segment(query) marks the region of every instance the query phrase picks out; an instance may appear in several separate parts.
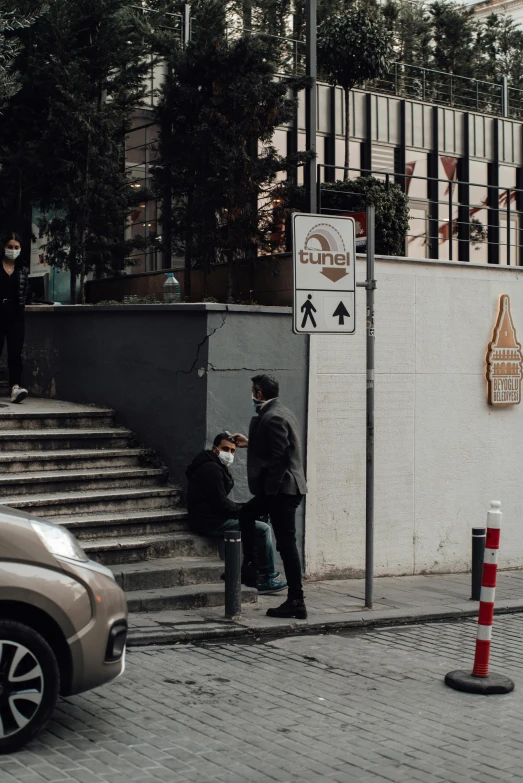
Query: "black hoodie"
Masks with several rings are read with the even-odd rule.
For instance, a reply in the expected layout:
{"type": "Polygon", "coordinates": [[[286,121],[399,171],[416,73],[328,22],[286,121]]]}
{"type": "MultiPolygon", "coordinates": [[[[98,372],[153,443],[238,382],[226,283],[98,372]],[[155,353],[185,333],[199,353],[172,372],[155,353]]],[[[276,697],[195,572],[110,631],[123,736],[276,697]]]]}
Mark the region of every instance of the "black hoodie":
{"type": "Polygon", "coordinates": [[[229,471],[216,454],[208,449],[197,455],[186,471],[188,481],[187,500],[190,525],[196,532],[206,535],[212,535],[225,520],[238,518],[242,504],[227,499],[234,486],[234,481],[229,471]]]}

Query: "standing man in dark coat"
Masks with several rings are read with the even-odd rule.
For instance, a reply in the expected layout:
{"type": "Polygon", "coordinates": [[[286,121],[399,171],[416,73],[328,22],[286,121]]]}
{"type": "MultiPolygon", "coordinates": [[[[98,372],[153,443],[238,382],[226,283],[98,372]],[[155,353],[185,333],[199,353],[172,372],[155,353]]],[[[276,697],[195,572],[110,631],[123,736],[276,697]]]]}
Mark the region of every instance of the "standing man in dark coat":
{"type": "Polygon", "coordinates": [[[238,448],[248,448],[247,465],[249,488],[254,496],[241,510],[239,516],[245,556],[250,562],[253,572],[256,567],[255,534],[255,519],[268,514],[275,534],[278,549],[283,562],[288,588],[288,599],[280,606],[266,612],[271,617],[306,619],[307,613],[304,601],[301,564],[296,542],[295,514],[307,490],[298,423],[293,413],[280,402],[278,381],[270,375],[260,375],[252,378],[252,398],[256,413],[250,423],[249,437],[239,434],[233,436],[238,448]]]}

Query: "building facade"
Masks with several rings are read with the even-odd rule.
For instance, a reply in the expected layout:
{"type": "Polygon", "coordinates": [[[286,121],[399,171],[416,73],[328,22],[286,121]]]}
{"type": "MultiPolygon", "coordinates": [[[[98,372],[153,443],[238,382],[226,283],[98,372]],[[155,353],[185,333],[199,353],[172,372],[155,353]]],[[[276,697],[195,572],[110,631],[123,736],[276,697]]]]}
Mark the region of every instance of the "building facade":
{"type": "MultiPolygon", "coordinates": [[[[452,85],[452,77],[444,73],[435,86],[433,72],[427,72],[427,101],[401,95],[425,92],[423,69],[404,70],[385,83],[366,90],[353,90],[350,95],[350,178],[369,172],[388,183],[396,183],[409,195],[410,225],[404,256],[409,257],[514,265],[521,264],[523,197],[523,122],[508,114],[519,115],[520,97],[514,90],[510,94],[512,111],[504,104],[502,87],[464,79],[452,85]]],[[[343,178],[344,144],[344,98],[342,89],[319,83],[318,87],[317,148],[318,178],[324,182],[343,178]]],[[[127,139],[127,165],[138,186],[151,184],[150,169],[155,157],[154,144],[156,135],[151,109],[142,109],[133,120],[134,126],[127,139]]],[[[137,257],[136,272],[153,271],[169,267],[171,262],[160,252],[161,224],[158,206],[154,200],[142,203],[133,215],[129,233],[148,237],[148,250],[137,257]]],[[[277,128],[273,142],[282,155],[305,148],[305,97],[300,93],[296,119],[292,126],[277,128]]],[[[300,169],[298,182],[303,182],[303,173],[300,169]]]]}

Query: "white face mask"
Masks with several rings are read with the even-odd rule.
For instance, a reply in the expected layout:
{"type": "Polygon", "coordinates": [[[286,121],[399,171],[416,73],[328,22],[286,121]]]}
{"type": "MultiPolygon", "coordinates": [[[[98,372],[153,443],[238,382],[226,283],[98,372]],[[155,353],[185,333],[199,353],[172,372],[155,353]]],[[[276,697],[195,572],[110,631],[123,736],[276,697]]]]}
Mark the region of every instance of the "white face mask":
{"type": "Polygon", "coordinates": [[[234,460],[234,455],[229,452],[225,452],[219,451],[218,456],[220,460],[225,466],[229,467],[233,464],[234,460]]]}
{"type": "Polygon", "coordinates": [[[4,252],[6,258],[10,260],[16,260],[19,256],[22,250],[18,249],[5,249],[4,252]]]}

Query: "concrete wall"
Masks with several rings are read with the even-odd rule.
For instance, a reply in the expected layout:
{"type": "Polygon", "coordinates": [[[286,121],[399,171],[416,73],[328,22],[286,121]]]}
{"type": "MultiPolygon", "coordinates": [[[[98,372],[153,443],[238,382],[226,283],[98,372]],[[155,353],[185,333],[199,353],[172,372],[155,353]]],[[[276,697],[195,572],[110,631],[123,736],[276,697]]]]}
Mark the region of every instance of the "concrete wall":
{"type": "MultiPolygon", "coordinates": [[[[523,567],[523,481],[523,405],[494,408],[486,403],[485,355],[495,322],[500,294],[508,293],[519,341],[523,342],[523,269],[474,266],[470,264],[380,260],[376,266],[376,420],[375,569],[376,575],[466,571],[470,566],[471,527],[484,525],[491,499],[501,500],[504,517],[500,561],[502,567],[523,567]]],[[[363,574],[364,563],[365,493],[365,291],[358,288],[358,322],[356,336],[311,337],[308,448],[308,473],[310,492],[307,501],[306,533],[306,558],[308,575],[328,577],[363,574]]],[[[365,277],[364,263],[359,261],[357,272],[360,281],[365,277]]]]}
{"type": "MultiPolygon", "coordinates": [[[[183,483],[185,468],[196,453],[202,449],[223,429],[246,432],[253,414],[250,377],[265,372],[276,374],[281,383],[282,396],[297,415],[305,434],[307,379],[307,337],[292,335],[290,308],[201,304],[96,307],[90,306],[28,307],[24,381],[35,395],[113,407],[117,412],[117,423],[134,431],[142,444],[159,452],[173,479],[183,483]]],[[[233,470],[237,483],[235,499],[244,500],[249,497],[245,479],[245,453],[241,451],[233,470]]],[[[303,531],[303,518],[300,523],[300,537],[303,531]]]]}
{"type": "MultiPolygon", "coordinates": [[[[265,316],[246,317],[236,307],[218,312],[209,313],[208,329],[212,336],[209,341],[207,372],[207,436],[209,441],[222,429],[247,434],[251,417],[255,415],[251,399],[251,377],[264,372],[277,376],[280,383],[280,397],[296,414],[300,423],[304,440],[306,431],[308,338],[292,334],[290,310],[286,308],[258,308],[265,316]],[[273,315],[267,317],[269,310],[273,315]]],[[[238,449],[233,472],[236,483],[234,494],[236,500],[244,500],[250,497],[246,484],[245,465],[246,452],[238,449]]],[[[303,535],[304,503],[297,513],[297,531],[301,548],[303,535]]]]}

